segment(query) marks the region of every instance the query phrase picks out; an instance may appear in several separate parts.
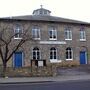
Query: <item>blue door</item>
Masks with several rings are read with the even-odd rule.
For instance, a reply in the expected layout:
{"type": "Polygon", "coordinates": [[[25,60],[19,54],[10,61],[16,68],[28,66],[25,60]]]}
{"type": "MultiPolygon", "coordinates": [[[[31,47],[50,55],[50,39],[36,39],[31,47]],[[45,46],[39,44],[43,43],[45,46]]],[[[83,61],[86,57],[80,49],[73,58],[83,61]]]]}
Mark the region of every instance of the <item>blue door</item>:
{"type": "Polygon", "coordinates": [[[14,67],[19,68],[17,67],[22,67],[22,52],[15,52],[14,55],[14,67]]]}
{"type": "Polygon", "coordinates": [[[85,51],[81,51],[80,54],[80,64],[87,64],[87,59],[86,52],[85,51]]]}

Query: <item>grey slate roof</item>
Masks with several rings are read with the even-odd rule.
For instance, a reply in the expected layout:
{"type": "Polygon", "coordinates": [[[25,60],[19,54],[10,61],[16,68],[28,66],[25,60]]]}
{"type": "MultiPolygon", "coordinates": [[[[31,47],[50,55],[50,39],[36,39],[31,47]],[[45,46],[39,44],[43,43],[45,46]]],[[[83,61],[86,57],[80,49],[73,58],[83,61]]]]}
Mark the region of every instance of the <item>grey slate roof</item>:
{"type": "Polygon", "coordinates": [[[37,21],[42,21],[55,22],[68,23],[82,24],[89,24],[90,26],[90,23],[80,21],[76,20],[68,19],[54,16],[47,16],[33,15],[26,15],[24,16],[17,16],[13,17],[1,18],[4,19],[17,20],[24,20],[37,21]]]}

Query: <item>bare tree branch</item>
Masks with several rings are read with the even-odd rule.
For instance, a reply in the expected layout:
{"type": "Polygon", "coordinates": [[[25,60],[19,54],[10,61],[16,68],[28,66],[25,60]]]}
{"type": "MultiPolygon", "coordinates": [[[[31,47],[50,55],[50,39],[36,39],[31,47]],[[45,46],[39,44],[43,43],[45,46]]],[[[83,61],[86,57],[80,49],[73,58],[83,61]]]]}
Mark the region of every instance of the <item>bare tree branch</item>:
{"type": "Polygon", "coordinates": [[[23,32],[22,33],[14,33],[13,30],[14,32],[13,27],[14,26],[12,22],[12,24],[10,23],[11,24],[4,23],[0,23],[0,54],[3,64],[4,69],[6,69],[7,63],[13,55],[19,48],[23,46],[23,44],[27,42],[28,41],[33,41],[32,36],[30,34],[29,29],[30,31],[30,26],[29,25],[27,26],[24,22],[22,26],[23,26],[23,32]],[[13,38],[17,35],[19,34],[20,34],[20,35],[22,38],[18,40],[16,40],[13,38]]]}

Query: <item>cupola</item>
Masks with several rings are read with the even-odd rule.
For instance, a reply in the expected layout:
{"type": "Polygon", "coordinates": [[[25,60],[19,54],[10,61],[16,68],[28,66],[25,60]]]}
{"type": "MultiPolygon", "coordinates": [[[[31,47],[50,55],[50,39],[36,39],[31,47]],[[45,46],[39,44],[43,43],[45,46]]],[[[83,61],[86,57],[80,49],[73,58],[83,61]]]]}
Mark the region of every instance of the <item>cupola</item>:
{"type": "Polygon", "coordinates": [[[48,10],[43,8],[41,4],[41,8],[39,9],[37,9],[33,11],[33,15],[40,15],[45,16],[50,15],[51,11],[48,10]]]}

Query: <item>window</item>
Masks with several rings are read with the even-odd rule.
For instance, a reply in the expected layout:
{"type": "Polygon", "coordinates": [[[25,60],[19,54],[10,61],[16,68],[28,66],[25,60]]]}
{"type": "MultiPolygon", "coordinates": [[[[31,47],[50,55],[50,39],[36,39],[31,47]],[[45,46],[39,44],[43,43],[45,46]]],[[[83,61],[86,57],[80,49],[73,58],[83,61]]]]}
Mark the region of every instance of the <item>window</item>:
{"type": "Polygon", "coordinates": [[[81,28],[80,33],[80,41],[86,41],[86,34],[84,28],[81,28]]]}
{"type": "Polygon", "coordinates": [[[32,29],[32,35],[34,39],[40,39],[40,28],[38,26],[34,26],[32,29]]]}
{"type": "Polygon", "coordinates": [[[57,40],[57,31],[55,27],[50,27],[49,30],[49,36],[50,40],[57,40]]]}
{"type": "Polygon", "coordinates": [[[55,48],[53,46],[50,50],[50,59],[57,59],[57,52],[55,48]]]}
{"type": "Polygon", "coordinates": [[[43,13],[42,9],[41,11],[40,9],[40,15],[44,14],[43,13]]]}
{"type": "Polygon", "coordinates": [[[72,32],[70,28],[66,28],[65,31],[65,40],[72,40],[72,32]]]}
{"type": "Polygon", "coordinates": [[[14,39],[22,39],[22,37],[23,29],[21,25],[16,25],[14,28],[14,36],[15,34],[14,39]]]}
{"type": "Polygon", "coordinates": [[[47,15],[47,11],[43,11],[45,12],[43,13],[47,15]]]}
{"type": "Polygon", "coordinates": [[[66,50],[66,60],[72,60],[73,58],[73,53],[71,48],[69,46],[66,50]]]}
{"type": "Polygon", "coordinates": [[[33,50],[33,59],[35,60],[39,60],[40,58],[40,51],[36,46],[33,50]]]}

